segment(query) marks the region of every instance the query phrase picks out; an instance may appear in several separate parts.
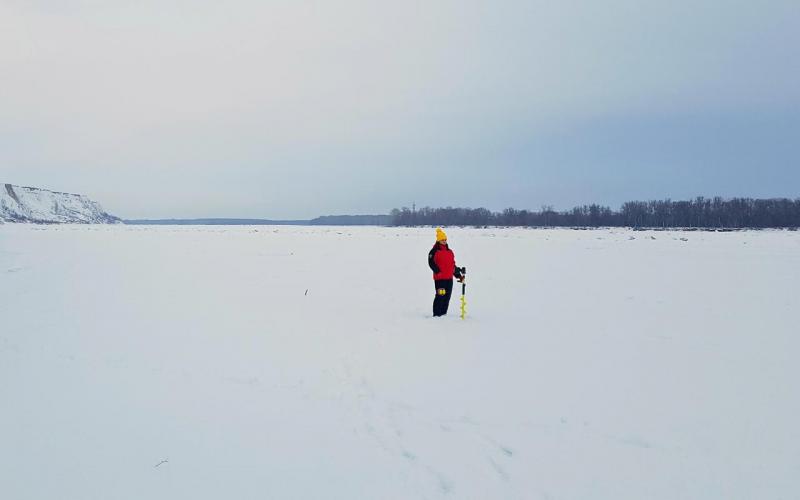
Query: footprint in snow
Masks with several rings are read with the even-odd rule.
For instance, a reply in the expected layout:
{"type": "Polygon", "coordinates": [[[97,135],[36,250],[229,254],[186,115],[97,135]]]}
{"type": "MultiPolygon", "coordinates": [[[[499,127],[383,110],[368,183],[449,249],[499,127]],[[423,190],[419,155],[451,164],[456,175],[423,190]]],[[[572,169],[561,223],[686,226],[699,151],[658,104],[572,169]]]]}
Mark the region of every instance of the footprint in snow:
{"type": "Polygon", "coordinates": [[[633,436],[624,437],[612,436],[607,436],[607,438],[620,444],[633,447],[645,449],[649,449],[654,448],[653,444],[639,437],[633,436]]]}
{"type": "Polygon", "coordinates": [[[490,457],[487,457],[492,467],[499,477],[506,481],[510,480],[508,474],[503,467],[498,464],[495,460],[490,457]]]}
{"type": "Polygon", "coordinates": [[[486,435],[480,435],[484,440],[494,447],[503,455],[507,457],[513,457],[515,451],[511,447],[504,445],[498,442],[494,439],[486,435]]]}

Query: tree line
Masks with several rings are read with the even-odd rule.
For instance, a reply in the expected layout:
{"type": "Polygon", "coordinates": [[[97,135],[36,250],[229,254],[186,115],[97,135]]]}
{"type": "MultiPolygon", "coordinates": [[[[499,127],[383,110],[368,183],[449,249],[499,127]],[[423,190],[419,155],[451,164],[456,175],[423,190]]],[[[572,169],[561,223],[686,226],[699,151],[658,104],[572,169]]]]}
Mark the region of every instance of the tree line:
{"type": "Polygon", "coordinates": [[[390,216],[392,225],[401,226],[433,225],[447,226],[458,225],[481,226],[493,225],[502,226],[553,227],[591,227],[692,228],[719,229],[800,227],[800,198],[793,200],[784,198],[768,199],[734,198],[729,199],[700,197],[689,201],[656,200],[625,202],[617,212],[608,207],[595,204],[579,206],[566,211],[556,211],[550,206],[544,206],[538,211],[508,208],[500,212],[493,212],[485,208],[430,208],[410,209],[406,207],[391,210],[390,216]]]}

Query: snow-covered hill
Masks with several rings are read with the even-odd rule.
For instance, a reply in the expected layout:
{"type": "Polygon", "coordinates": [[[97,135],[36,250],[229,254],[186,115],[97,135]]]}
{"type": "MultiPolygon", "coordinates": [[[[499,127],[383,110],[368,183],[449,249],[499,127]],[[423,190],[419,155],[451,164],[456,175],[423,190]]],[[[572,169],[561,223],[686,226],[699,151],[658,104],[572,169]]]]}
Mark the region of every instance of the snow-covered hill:
{"type": "Polygon", "coordinates": [[[57,192],[31,187],[22,187],[9,184],[5,184],[0,190],[0,222],[64,223],[86,223],[97,224],[120,223],[120,219],[105,212],[99,204],[82,195],[57,192]]]}

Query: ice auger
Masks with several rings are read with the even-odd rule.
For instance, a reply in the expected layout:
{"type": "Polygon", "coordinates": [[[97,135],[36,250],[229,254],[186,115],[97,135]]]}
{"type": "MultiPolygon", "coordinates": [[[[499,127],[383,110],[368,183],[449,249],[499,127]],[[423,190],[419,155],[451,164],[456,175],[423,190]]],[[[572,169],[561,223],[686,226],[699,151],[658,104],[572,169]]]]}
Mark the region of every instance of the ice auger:
{"type": "Polygon", "coordinates": [[[466,306],[465,291],[466,283],[465,285],[466,275],[466,267],[461,268],[462,279],[461,277],[462,288],[462,292],[460,301],[461,303],[461,320],[465,319],[466,313],[466,306]]]}

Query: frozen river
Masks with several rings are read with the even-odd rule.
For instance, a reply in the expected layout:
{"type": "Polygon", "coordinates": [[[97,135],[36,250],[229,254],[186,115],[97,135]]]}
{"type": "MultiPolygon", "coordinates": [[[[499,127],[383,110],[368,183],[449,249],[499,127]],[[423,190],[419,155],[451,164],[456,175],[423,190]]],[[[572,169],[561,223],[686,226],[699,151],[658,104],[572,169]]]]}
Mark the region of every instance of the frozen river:
{"type": "Polygon", "coordinates": [[[425,258],[434,240],[433,229],[346,227],[33,226],[0,224],[0,497],[11,499],[262,499],[317,498],[358,499],[458,498],[490,499],[771,499],[800,497],[800,362],[800,233],[783,231],[721,233],[602,230],[447,229],[458,265],[468,267],[467,320],[458,319],[460,286],[446,318],[430,318],[434,289],[425,258]]]}

